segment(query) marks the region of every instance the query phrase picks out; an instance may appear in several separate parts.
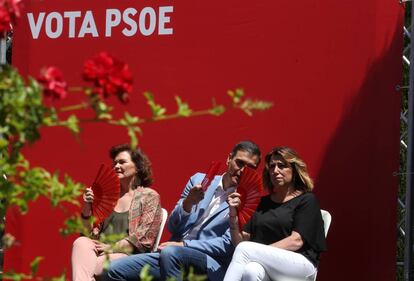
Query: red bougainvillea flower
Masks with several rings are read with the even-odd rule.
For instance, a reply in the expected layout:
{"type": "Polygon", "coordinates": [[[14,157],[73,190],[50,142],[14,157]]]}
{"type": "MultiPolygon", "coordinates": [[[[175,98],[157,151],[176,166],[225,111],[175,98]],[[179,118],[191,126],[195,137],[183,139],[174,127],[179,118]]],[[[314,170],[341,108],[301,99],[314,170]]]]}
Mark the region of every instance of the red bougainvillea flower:
{"type": "Polygon", "coordinates": [[[11,24],[10,26],[11,21],[9,13],[5,7],[0,6],[0,29],[1,37],[3,36],[4,32],[9,31],[11,28],[11,24]]]}
{"type": "Polygon", "coordinates": [[[101,52],[93,58],[86,61],[84,65],[83,75],[84,81],[93,82],[93,93],[99,95],[104,98],[115,95],[118,97],[121,102],[126,103],[129,101],[128,94],[130,94],[132,90],[132,81],[133,83],[132,75],[127,64],[119,61],[109,54],[105,52],[101,52]]]}
{"type": "Polygon", "coordinates": [[[0,0],[0,33],[4,34],[4,32],[11,30],[11,23],[15,23],[17,18],[21,17],[21,12],[22,4],[21,0],[0,0]]]}
{"type": "Polygon", "coordinates": [[[41,74],[37,80],[43,87],[43,93],[46,97],[50,97],[54,99],[64,99],[67,94],[67,84],[65,80],[64,82],[63,76],[60,70],[55,67],[49,67],[42,69],[41,74]]]}
{"type": "Polygon", "coordinates": [[[21,16],[22,2],[22,0],[0,0],[0,3],[5,3],[8,9],[12,19],[12,21],[14,21],[21,16]]]}

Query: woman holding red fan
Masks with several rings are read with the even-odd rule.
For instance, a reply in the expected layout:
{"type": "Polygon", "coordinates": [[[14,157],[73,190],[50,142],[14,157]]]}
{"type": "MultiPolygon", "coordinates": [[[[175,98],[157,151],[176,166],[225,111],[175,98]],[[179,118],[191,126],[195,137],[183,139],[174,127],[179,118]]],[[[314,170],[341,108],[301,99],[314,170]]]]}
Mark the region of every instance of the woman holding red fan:
{"type": "MultiPolygon", "coordinates": [[[[120,192],[112,212],[98,226],[90,226],[90,231],[96,240],[83,236],[75,240],[72,251],[72,280],[77,281],[89,281],[102,274],[104,261],[108,259],[113,260],[125,256],[129,253],[137,253],[150,252],[159,230],[162,214],[159,194],[149,187],[153,182],[150,160],[139,150],[134,150],[127,144],[112,147],[109,153],[113,163],[113,169],[120,183],[120,192]],[[124,238],[118,241],[113,249],[97,239],[102,234],[108,235],[115,234],[123,234],[124,238]]],[[[88,226],[89,219],[92,215],[96,216],[92,209],[93,204],[97,199],[99,190],[95,189],[95,195],[92,188],[87,188],[83,196],[84,203],[82,208],[81,217],[88,226]]]]}
{"type": "Polygon", "coordinates": [[[237,209],[240,205],[240,194],[234,193],[229,196],[228,201],[230,208],[230,225],[232,241],[236,248],[233,258],[223,281],[240,280],[246,281],[253,280],[277,280],[278,276],[283,276],[304,278],[311,277],[315,274],[319,261],[320,253],[326,249],[323,222],[318,202],[312,192],[313,182],[308,173],[306,165],[294,150],[288,147],[276,147],[265,156],[265,167],[263,171],[263,182],[270,194],[262,198],[253,215],[240,232],[238,221],[237,209]]]}

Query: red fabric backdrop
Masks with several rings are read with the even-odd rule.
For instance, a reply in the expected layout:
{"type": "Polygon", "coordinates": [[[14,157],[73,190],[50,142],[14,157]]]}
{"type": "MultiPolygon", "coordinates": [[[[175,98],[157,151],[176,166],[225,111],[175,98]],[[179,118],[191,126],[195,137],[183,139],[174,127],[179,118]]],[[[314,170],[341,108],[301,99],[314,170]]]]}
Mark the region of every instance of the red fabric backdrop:
{"type": "MultiPolygon", "coordinates": [[[[107,51],[129,64],[134,74],[134,92],[128,105],[118,105],[116,99],[110,101],[120,109],[114,115],[122,115],[124,110],[141,116],[150,114],[141,93],[146,90],[153,91],[158,102],[166,106],[171,113],[175,111],[174,95],[179,95],[195,109],[207,108],[214,96],[218,102],[228,102],[226,90],[242,86],[248,96],[274,101],[274,108],[250,117],[234,109],[219,117],[207,116],[145,124],[139,144],[152,160],[156,179],[154,187],[161,195],[163,207],[171,211],[188,177],[196,171],[204,171],[212,160],[224,160],[234,144],[242,139],[251,139],[258,143],[265,153],[276,145],[287,145],[296,149],[306,161],[316,182],[315,191],[323,208],[331,212],[333,221],[328,237],[329,251],[322,256],[318,280],[391,280],[395,278],[396,228],[396,195],[397,179],[392,173],[398,170],[399,148],[399,94],[394,89],[401,79],[401,63],[403,8],[397,1],[377,0],[241,1],[113,1],[78,1],[34,0],[25,2],[26,10],[15,31],[13,61],[23,74],[37,75],[41,66],[58,65],[71,85],[80,84],[83,61],[101,51],[107,51]],[[166,14],[171,18],[164,26],[174,29],[171,35],[157,35],[157,28],[151,36],[135,35],[128,38],[121,33],[122,25],[113,29],[111,37],[105,37],[105,10],[133,7],[139,12],[145,7],[152,7],[156,12],[160,6],[173,6],[173,11],[166,14]],[[66,11],[81,11],[81,17],[76,20],[75,38],[69,38],[68,18],[63,20],[62,35],[55,39],[48,38],[43,24],[38,39],[33,39],[26,13],[33,13],[35,21],[40,12],[62,14],[66,11]],[[77,38],[84,14],[92,10],[99,36],[77,38]]],[[[42,140],[25,151],[32,164],[67,173],[87,185],[91,183],[100,163],[107,160],[107,150],[111,145],[129,141],[124,129],[99,124],[88,124],[83,127],[79,143],[66,129],[52,128],[42,130],[42,140]]],[[[70,251],[75,235],[64,239],[57,233],[65,215],[58,209],[52,209],[47,201],[42,199],[31,206],[28,215],[9,214],[8,229],[15,229],[21,245],[6,253],[5,267],[28,271],[30,261],[36,256],[45,256],[39,270],[42,275],[58,275],[66,268],[70,279],[70,251]]],[[[79,95],[72,95],[56,104],[71,104],[79,100],[79,95]]],[[[166,232],[162,240],[169,239],[166,232]]]]}

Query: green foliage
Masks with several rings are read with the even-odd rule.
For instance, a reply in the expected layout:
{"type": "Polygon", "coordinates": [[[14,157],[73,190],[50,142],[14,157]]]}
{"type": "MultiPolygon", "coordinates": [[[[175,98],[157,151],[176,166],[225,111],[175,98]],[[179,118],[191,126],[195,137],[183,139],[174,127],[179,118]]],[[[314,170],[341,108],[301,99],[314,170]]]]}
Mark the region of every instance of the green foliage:
{"type": "Polygon", "coordinates": [[[78,134],[80,133],[79,122],[79,121],[76,115],[70,115],[70,117],[66,120],[66,124],[69,130],[73,132],[74,134],[78,134]]]}
{"type": "MultiPolygon", "coordinates": [[[[27,212],[29,201],[35,200],[40,196],[49,196],[54,207],[64,201],[75,203],[81,187],[66,175],[63,184],[59,180],[59,175],[56,173],[52,175],[41,167],[31,167],[21,152],[25,145],[36,142],[40,137],[40,127],[47,126],[64,125],[75,133],[79,133],[78,121],[75,115],[70,116],[66,122],[59,122],[56,109],[52,107],[47,107],[43,104],[42,89],[36,81],[29,78],[27,84],[16,70],[9,66],[2,66],[0,73],[0,94],[2,98],[0,104],[0,176],[0,182],[2,189],[0,196],[0,216],[4,216],[9,205],[18,206],[23,213],[27,212]]],[[[1,225],[0,230],[5,226],[1,225]]]]}
{"type": "Polygon", "coordinates": [[[50,281],[65,281],[67,280],[66,275],[64,272],[63,274],[57,277],[54,277],[50,278],[50,281]]]}
{"type": "Polygon", "coordinates": [[[244,94],[244,90],[240,88],[238,88],[234,90],[228,90],[227,93],[232,99],[233,104],[235,104],[235,105],[240,103],[244,94]]]}
{"type": "MultiPolygon", "coordinates": [[[[64,227],[59,230],[61,235],[66,236],[76,233],[81,233],[85,235],[88,235],[90,231],[89,227],[85,226],[85,225],[79,215],[78,214],[72,216],[65,220],[64,225],[64,227]]],[[[94,221],[94,217],[91,217],[89,221],[89,225],[92,225],[94,221]]]]}
{"type": "Polygon", "coordinates": [[[147,100],[147,104],[148,104],[152,112],[153,118],[160,119],[164,117],[166,112],[166,108],[162,107],[161,105],[156,103],[154,97],[152,93],[147,91],[148,92],[144,92],[144,96],[147,100]]]}
{"type": "Polygon", "coordinates": [[[16,273],[13,271],[9,271],[11,272],[6,272],[2,274],[0,274],[0,278],[3,280],[11,280],[16,281],[25,280],[29,280],[33,278],[31,277],[33,276],[22,273],[16,273]]]}
{"type": "Polygon", "coordinates": [[[0,94],[1,98],[0,109],[0,119],[2,139],[0,146],[0,152],[2,156],[7,158],[8,162],[15,163],[18,161],[19,153],[20,149],[27,143],[32,143],[40,138],[39,128],[44,124],[44,120],[48,112],[44,106],[42,101],[41,88],[33,79],[29,79],[29,83],[26,85],[21,76],[12,68],[4,65],[0,72],[0,94]],[[8,146],[12,143],[11,147],[8,146]]]}
{"type": "Polygon", "coordinates": [[[262,111],[270,109],[273,105],[273,104],[268,102],[256,100],[247,99],[238,105],[238,106],[241,110],[245,112],[248,116],[252,116],[253,115],[253,111],[262,111]]]}
{"type": "Polygon", "coordinates": [[[40,261],[44,258],[40,256],[37,257],[32,261],[30,265],[31,271],[31,275],[34,276],[35,276],[38,270],[39,265],[40,261]]]}
{"type": "Polygon", "coordinates": [[[175,99],[177,104],[178,110],[177,109],[177,114],[184,117],[187,117],[191,115],[192,111],[187,103],[182,102],[181,98],[177,96],[175,96],[175,99]]]}
{"type": "MultiPolygon", "coordinates": [[[[109,113],[112,111],[112,107],[108,106],[103,100],[99,98],[99,96],[91,94],[90,90],[88,88],[85,92],[89,98],[91,107],[94,111],[98,120],[108,120],[112,119],[112,115],[109,113]]],[[[86,103],[86,108],[89,105],[87,104],[86,103]]],[[[81,106],[85,106],[84,104],[81,106]]]]}
{"type": "Polygon", "coordinates": [[[150,273],[150,264],[149,266],[148,264],[144,266],[141,271],[139,275],[141,281],[152,281],[153,279],[154,278],[150,275],[149,271],[150,273]]]}
{"type": "Polygon", "coordinates": [[[125,111],[124,118],[118,120],[118,124],[119,124],[126,127],[127,129],[128,135],[130,138],[131,147],[134,149],[137,147],[138,143],[137,133],[142,135],[142,131],[141,129],[138,125],[140,121],[139,117],[130,115],[127,111],[126,113],[125,111]]]}
{"type": "Polygon", "coordinates": [[[190,267],[189,272],[187,276],[187,280],[190,281],[202,281],[207,280],[207,276],[205,275],[199,275],[195,274],[193,269],[194,268],[190,267]]]}
{"type": "Polygon", "coordinates": [[[252,116],[254,111],[262,111],[270,109],[273,105],[273,103],[259,100],[245,99],[243,99],[244,95],[244,90],[240,88],[238,88],[233,91],[234,90],[230,90],[226,93],[232,98],[233,104],[233,106],[240,109],[248,115],[248,116],[252,116]]]}
{"type": "MultiPolygon", "coordinates": [[[[207,275],[201,275],[195,274],[194,269],[193,267],[190,267],[188,272],[186,275],[183,270],[181,273],[181,278],[182,280],[191,281],[203,281],[207,280],[207,275]]],[[[146,264],[142,269],[139,275],[141,281],[152,281],[154,277],[150,275],[150,265],[146,264]]],[[[166,281],[174,281],[177,279],[170,277],[166,279],[168,280],[166,281]]]]}

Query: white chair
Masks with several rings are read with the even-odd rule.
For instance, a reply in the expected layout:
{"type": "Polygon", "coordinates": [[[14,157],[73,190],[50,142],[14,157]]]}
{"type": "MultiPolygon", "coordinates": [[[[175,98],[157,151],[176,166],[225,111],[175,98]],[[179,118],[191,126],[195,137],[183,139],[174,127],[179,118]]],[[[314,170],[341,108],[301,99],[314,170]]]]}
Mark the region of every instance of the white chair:
{"type": "Polygon", "coordinates": [[[168,215],[168,213],[166,209],[162,208],[162,217],[161,221],[160,228],[155,241],[154,244],[153,248],[153,252],[156,252],[164,229],[168,215]]]}
{"type": "MultiPolygon", "coordinates": [[[[321,213],[324,224],[324,227],[325,237],[327,236],[328,232],[332,219],[331,215],[328,211],[324,210],[321,210],[321,213]]],[[[304,278],[306,279],[300,278],[296,278],[288,277],[282,276],[284,277],[280,277],[276,280],[274,281],[316,281],[317,271],[316,271],[314,275],[310,278],[304,278]]]]}

